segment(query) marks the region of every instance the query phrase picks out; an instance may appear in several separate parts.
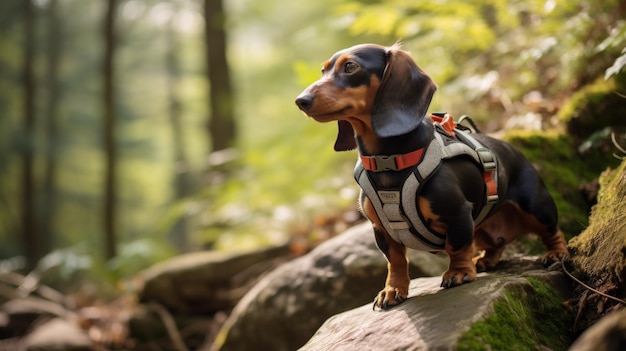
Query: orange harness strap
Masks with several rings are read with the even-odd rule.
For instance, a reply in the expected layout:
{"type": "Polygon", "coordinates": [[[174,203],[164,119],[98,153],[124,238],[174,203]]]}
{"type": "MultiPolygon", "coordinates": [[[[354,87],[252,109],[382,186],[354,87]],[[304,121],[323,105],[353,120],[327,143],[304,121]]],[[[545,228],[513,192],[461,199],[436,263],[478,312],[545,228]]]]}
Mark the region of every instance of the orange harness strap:
{"type": "Polygon", "coordinates": [[[379,156],[359,156],[365,169],[372,171],[383,171],[392,170],[397,171],[412,167],[420,163],[424,154],[424,147],[415,151],[401,155],[379,156]]]}
{"type": "MultiPolygon", "coordinates": [[[[439,125],[443,131],[451,137],[456,137],[455,130],[457,128],[457,124],[454,120],[453,116],[447,113],[441,115],[431,114],[430,118],[433,120],[435,125],[439,125]]],[[[494,177],[495,169],[485,169],[483,175],[484,181],[486,185],[487,191],[487,196],[497,196],[497,183],[494,177]]],[[[481,159],[481,161],[485,167],[482,157],[482,156],[479,152],[479,156],[481,159]]]]}
{"type": "Polygon", "coordinates": [[[457,129],[457,125],[454,121],[453,117],[449,114],[448,115],[447,113],[442,116],[434,115],[436,114],[431,114],[430,118],[435,122],[433,123],[440,125],[445,132],[451,137],[455,137],[455,133],[454,131],[456,127],[457,129]]]}

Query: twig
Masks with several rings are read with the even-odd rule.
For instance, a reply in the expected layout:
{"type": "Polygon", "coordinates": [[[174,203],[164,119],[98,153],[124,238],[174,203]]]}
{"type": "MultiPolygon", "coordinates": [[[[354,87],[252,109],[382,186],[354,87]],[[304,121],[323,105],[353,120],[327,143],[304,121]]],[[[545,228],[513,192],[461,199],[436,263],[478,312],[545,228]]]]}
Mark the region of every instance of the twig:
{"type": "MultiPolygon", "coordinates": [[[[616,134],[615,132],[611,132],[611,139],[615,147],[625,155],[626,155],[626,150],[620,146],[618,142],[617,141],[616,134]]],[[[613,155],[620,159],[624,159],[625,156],[620,157],[615,154],[613,155]]]]}
{"type": "Polygon", "coordinates": [[[34,270],[30,272],[30,273],[23,277],[21,284],[17,287],[18,291],[23,295],[21,296],[27,296],[34,292],[37,288],[41,279],[38,273],[34,270]]]}
{"type": "Polygon", "coordinates": [[[586,289],[590,291],[622,304],[626,305],[626,300],[620,299],[616,297],[609,295],[591,287],[572,275],[569,271],[568,273],[564,263],[565,259],[564,257],[561,261],[561,266],[564,272],[567,275],[576,282],[586,289]]]}
{"type": "Polygon", "coordinates": [[[575,331],[578,327],[578,324],[580,321],[582,317],[583,311],[584,310],[587,303],[587,298],[590,292],[589,290],[584,290],[578,302],[578,310],[575,317],[573,329],[574,328],[575,331]]]}
{"type": "Polygon", "coordinates": [[[33,295],[35,292],[43,298],[60,304],[64,306],[66,305],[65,295],[54,289],[46,285],[41,284],[39,279],[32,273],[26,276],[20,274],[15,272],[6,272],[0,274],[0,282],[13,287],[11,288],[4,288],[0,290],[0,295],[10,298],[25,297],[33,295]],[[12,291],[12,295],[7,295],[8,290],[12,291]]]}
{"type": "Polygon", "coordinates": [[[175,348],[179,351],[189,351],[183,341],[172,316],[162,305],[155,302],[151,302],[148,306],[158,314],[163,322],[169,336],[175,348]]]}

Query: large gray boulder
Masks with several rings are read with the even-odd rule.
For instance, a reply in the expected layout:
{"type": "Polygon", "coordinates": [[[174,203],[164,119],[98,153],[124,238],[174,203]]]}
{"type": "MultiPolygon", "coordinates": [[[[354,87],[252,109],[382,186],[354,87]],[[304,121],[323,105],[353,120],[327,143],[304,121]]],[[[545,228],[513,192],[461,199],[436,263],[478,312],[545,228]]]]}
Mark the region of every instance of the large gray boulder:
{"type": "MultiPolygon", "coordinates": [[[[291,351],[300,347],[309,339],[328,317],[367,303],[372,303],[375,295],[383,287],[386,275],[386,261],[375,245],[374,235],[369,222],[354,227],[340,235],[322,244],[308,254],[279,267],[260,280],[242,299],[229,317],[211,349],[224,351],[255,350],[291,351]]],[[[448,265],[447,257],[438,256],[425,252],[409,251],[411,277],[440,276],[448,265]]]]}
{"type": "Polygon", "coordinates": [[[257,280],[258,276],[275,264],[277,260],[281,262],[288,259],[289,250],[287,245],[249,252],[223,252],[215,251],[197,252],[180,255],[169,260],[155,265],[142,272],[141,276],[145,282],[138,294],[141,302],[154,302],[164,305],[170,312],[188,314],[210,314],[220,311],[232,309],[246,291],[247,286],[257,280]]]}
{"type": "Polygon", "coordinates": [[[422,278],[411,281],[409,300],[390,310],[382,312],[373,311],[369,304],[335,316],[326,321],[311,339],[300,351],[332,350],[337,351],[369,351],[468,350],[565,350],[570,342],[569,332],[574,317],[561,307],[561,302],[569,296],[571,284],[560,271],[545,271],[535,258],[518,258],[502,263],[497,273],[481,273],[475,282],[448,289],[439,288],[440,278],[422,278]]]}

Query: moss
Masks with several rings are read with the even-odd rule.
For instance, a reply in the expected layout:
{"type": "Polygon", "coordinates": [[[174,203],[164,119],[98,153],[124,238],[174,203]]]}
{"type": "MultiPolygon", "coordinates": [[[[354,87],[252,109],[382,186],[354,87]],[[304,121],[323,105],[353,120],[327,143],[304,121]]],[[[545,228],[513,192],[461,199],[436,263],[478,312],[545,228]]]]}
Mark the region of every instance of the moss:
{"type": "Polygon", "coordinates": [[[470,330],[461,337],[456,348],[461,351],[496,350],[538,350],[548,348],[554,350],[566,350],[570,344],[572,338],[569,331],[574,316],[561,307],[561,297],[556,289],[537,279],[528,277],[528,285],[515,287],[504,293],[504,297],[494,303],[492,313],[486,318],[473,324],[470,330]]]}
{"type": "Polygon", "coordinates": [[[626,279],[626,265],[624,261],[625,252],[624,247],[626,240],[626,201],[626,161],[623,161],[620,167],[600,177],[600,190],[598,196],[598,204],[593,208],[589,227],[579,236],[570,242],[568,247],[572,255],[572,260],[577,273],[583,277],[591,280],[596,287],[600,284],[609,284],[606,286],[620,286],[619,281],[626,279]],[[621,271],[623,276],[614,276],[621,271]],[[607,277],[614,277],[612,283],[607,277]]]}
{"type": "Polygon", "coordinates": [[[575,142],[567,135],[554,131],[550,132],[509,132],[504,138],[522,151],[525,155],[537,168],[554,199],[560,216],[560,226],[568,239],[576,235],[586,227],[589,208],[579,190],[579,184],[589,182],[595,178],[608,165],[616,164],[616,160],[608,153],[602,153],[597,150],[592,150],[589,155],[582,156],[578,154],[575,142]]]}
{"type": "Polygon", "coordinates": [[[563,106],[560,110],[557,116],[559,120],[566,123],[568,132],[570,135],[579,140],[585,138],[595,132],[609,126],[624,126],[623,116],[626,115],[626,106],[624,98],[615,93],[624,84],[620,81],[625,79],[621,76],[606,80],[600,78],[593,83],[577,91],[563,106]]]}

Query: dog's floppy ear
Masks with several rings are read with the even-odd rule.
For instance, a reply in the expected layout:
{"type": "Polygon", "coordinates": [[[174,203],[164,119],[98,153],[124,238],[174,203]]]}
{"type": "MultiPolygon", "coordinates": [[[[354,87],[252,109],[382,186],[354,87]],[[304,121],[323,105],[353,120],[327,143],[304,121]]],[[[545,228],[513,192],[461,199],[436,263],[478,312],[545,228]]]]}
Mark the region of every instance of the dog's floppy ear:
{"type": "Polygon", "coordinates": [[[350,123],[344,120],[338,120],[338,133],[334,148],[335,151],[347,151],[352,150],[356,148],[356,143],[355,138],[354,131],[350,123]]]}
{"type": "Polygon", "coordinates": [[[379,89],[377,93],[372,112],[372,124],[374,132],[380,137],[389,137],[404,134],[416,128],[421,122],[427,111],[433,95],[437,87],[427,74],[418,67],[408,53],[402,50],[395,45],[387,49],[387,63],[379,89]]]}

